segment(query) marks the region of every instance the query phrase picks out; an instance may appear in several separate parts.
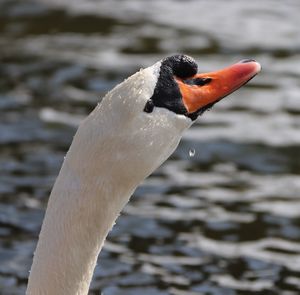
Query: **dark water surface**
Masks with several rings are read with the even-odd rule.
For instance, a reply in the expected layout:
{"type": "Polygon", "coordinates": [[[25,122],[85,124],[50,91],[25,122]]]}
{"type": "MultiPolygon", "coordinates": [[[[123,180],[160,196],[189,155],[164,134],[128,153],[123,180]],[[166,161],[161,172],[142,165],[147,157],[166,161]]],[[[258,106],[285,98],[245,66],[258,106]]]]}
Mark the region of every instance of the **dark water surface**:
{"type": "Polygon", "coordinates": [[[0,3],[0,242],[0,295],[24,294],[29,269],[50,190],[80,120],[90,112],[105,93],[123,79],[143,66],[147,66],[167,55],[177,52],[189,54],[196,58],[202,71],[214,70],[248,57],[258,59],[263,64],[263,71],[251,84],[217,105],[212,111],[205,114],[185,136],[175,154],[140,187],[126,207],[109,237],[96,270],[90,294],[125,295],[264,294],[300,295],[300,25],[300,2],[296,0],[277,1],[273,0],[148,1],[144,0],[104,1],[2,1],[0,3]]]}

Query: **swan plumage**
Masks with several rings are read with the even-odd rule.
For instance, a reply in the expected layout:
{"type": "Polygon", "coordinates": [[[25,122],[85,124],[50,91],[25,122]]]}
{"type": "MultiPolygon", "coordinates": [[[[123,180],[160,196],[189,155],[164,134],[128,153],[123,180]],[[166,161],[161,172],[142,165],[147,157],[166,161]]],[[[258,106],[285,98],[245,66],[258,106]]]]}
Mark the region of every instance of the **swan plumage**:
{"type": "Polygon", "coordinates": [[[176,55],[157,62],[152,66],[141,70],[118,85],[104,97],[102,101],[79,126],[51,193],[33,261],[26,295],[87,295],[98,255],[107,235],[119,214],[140,182],[168,158],[178,145],[184,131],[189,128],[197,117],[216,102],[241,86],[259,72],[260,68],[259,64],[252,60],[234,65],[224,70],[215,73],[197,74],[197,63],[191,58],[184,55],[176,55]]]}

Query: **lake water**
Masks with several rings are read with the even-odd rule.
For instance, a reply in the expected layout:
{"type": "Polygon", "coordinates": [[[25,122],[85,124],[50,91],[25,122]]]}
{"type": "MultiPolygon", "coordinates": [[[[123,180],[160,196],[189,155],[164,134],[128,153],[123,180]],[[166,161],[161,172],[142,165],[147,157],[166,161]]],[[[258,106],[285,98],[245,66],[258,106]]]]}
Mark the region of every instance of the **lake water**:
{"type": "Polygon", "coordinates": [[[263,70],[250,84],[215,106],[211,111],[204,114],[186,134],[173,156],[138,188],[110,234],[96,270],[90,294],[120,295],[269,294],[300,295],[300,4],[299,0],[206,1],[146,0],[76,1],[67,0],[13,1],[1,0],[0,6],[0,294],[9,295],[24,294],[30,266],[49,193],[80,120],[89,113],[108,90],[141,67],[147,66],[164,57],[178,52],[192,55],[198,62],[200,71],[209,71],[221,68],[245,58],[255,58],[262,64],[263,70]]]}

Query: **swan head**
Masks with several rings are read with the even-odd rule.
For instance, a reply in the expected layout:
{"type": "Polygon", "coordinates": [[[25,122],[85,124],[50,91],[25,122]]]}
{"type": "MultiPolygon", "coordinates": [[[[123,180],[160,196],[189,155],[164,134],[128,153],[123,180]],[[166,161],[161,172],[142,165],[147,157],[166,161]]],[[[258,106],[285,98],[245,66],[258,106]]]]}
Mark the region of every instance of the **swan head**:
{"type": "Polygon", "coordinates": [[[188,126],[213,105],[245,84],[250,80],[260,71],[261,67],[259,63],[252,59],[246,59],[223,69],[212,72],[204,73],[198,73],[198,66],[196,62],[193,58],[186,55],[174,55],[164,59],[147,68],[141,70],[113,89],[103,101],[102,104],[106,101],[113,105],[118,115],[126,114],[130,115],[127,120],[136,116],[155,117],[156,111],[161,109],[160,116],[164,114],[171,119],[175,116],[180,122],[184,116],[188,126]],[[116,96],[117,92],[118,98],[114,97],[114,101],[119,107],[111,101],[110,96],[116,96]]]}
{"type": "Polygon", "coordinates": [[[123,207],[127,202],[138,184],[164,161],[168,158],[178,144],[183,132],[194,122],[196,118],[215,103],[241,86],[254,76],[261,67],[254,61],[248,60],[217,72],[201,74],[197,74],[197,64],[192,58],[182,55],[175,55],[158,62],[152,66],[139,71],[117,86],[104,97],[102,101],[86,119],[81,123],[68,152],[51,194],[47,210],[29,279],[27,294],[87,294],[98,254],[109,230],[123,207]]]}
{"type": "Polygon", "coordinates": [[[217,102],[243,85],[255,76],[260,70],[260,66],[255,60],[245,60],[218,71],[207,73],[198,73],[198,66],[194,59],[185,55],[175,55],[164,59],[147,68],[142,69],[118,85],[106,95],[98,106],[84,122],[81,129],[88,125],[86,133],[92,135],[86,138],[85,144],[93,137],[93,146],[102,151],[107,147],[114,157],[114,163],[119,163],[118,167],[122,170],[122,165],[129,166],[131,172],[127,170],[125,174],[136,173],[144,178],[168,158],[178,144],[183,132],[202,114],[217,102]]]}

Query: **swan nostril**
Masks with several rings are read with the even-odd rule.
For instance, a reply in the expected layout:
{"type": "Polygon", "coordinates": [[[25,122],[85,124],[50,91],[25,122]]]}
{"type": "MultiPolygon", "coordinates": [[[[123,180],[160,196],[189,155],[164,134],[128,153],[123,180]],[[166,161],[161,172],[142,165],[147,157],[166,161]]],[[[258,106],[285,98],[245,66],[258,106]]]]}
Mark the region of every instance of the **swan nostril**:
{"type": "Polygon", "coordinates": [[[185,84],[190,85],[205,86],[203,85],[209,84],[212,80],[212,78],[197,78],[193,79],[183,80],[185,84]]]}
{"type": "Polygon", "coordinates": [[[195,85],[202,86],[203,86],[210,83],[212,80],[212,78],[197,78],[194,80],[195,84],[195,85]]]}

